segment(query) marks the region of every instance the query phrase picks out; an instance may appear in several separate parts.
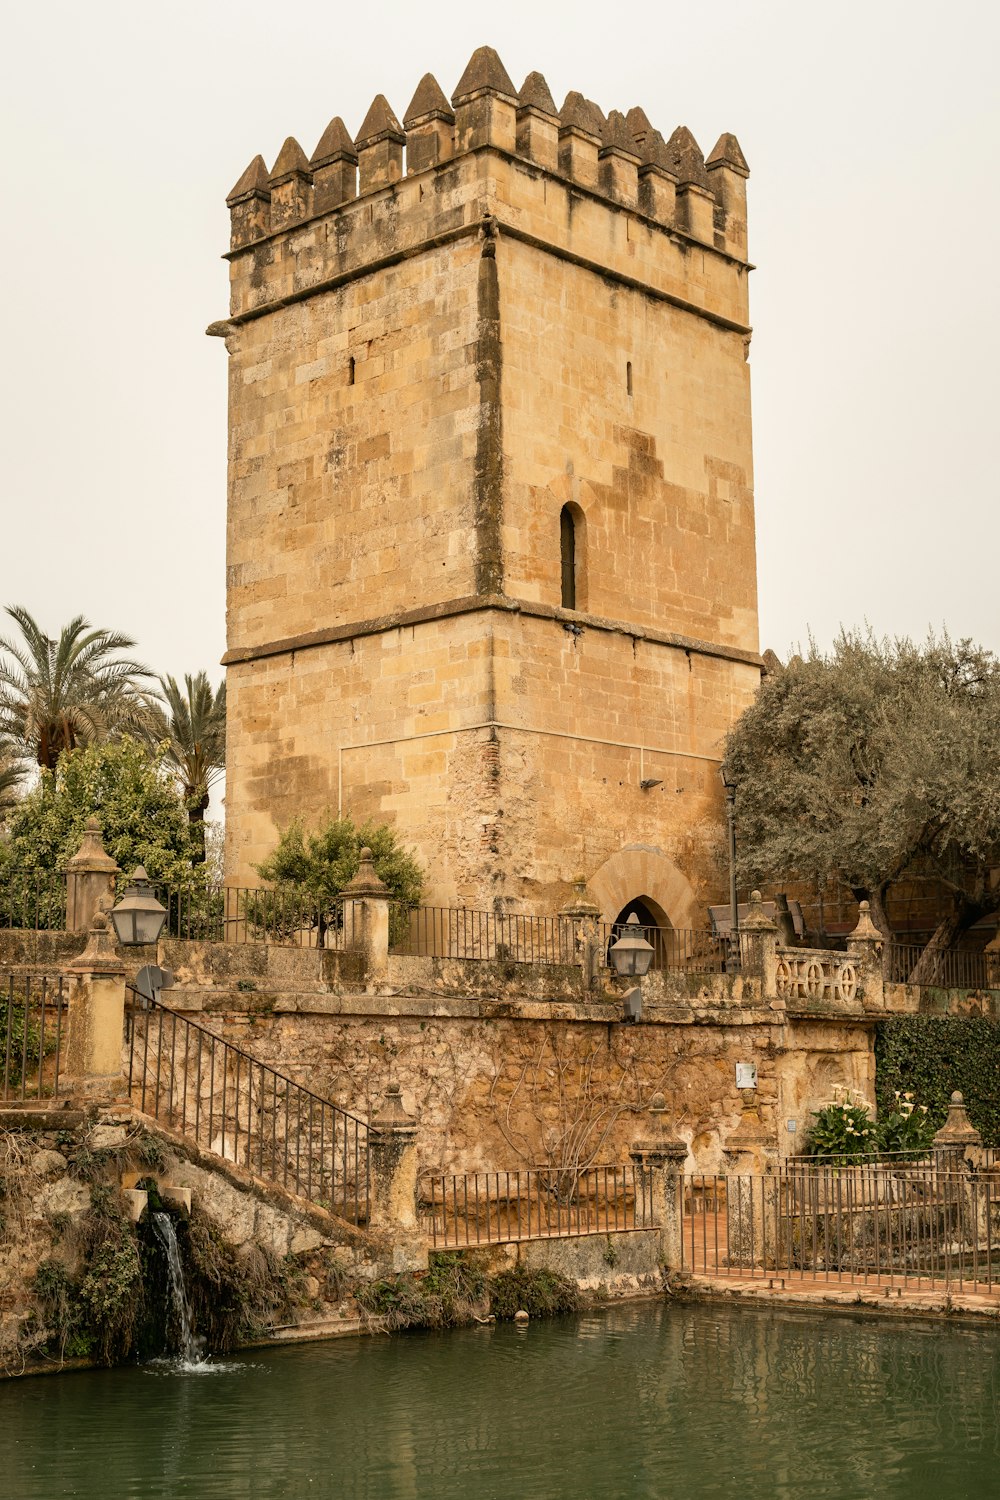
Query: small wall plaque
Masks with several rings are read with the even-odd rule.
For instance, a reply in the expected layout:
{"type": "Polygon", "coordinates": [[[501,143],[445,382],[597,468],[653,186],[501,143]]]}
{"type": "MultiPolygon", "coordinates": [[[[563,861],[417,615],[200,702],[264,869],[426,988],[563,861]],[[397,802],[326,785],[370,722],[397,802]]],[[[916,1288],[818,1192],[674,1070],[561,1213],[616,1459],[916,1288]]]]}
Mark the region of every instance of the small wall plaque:
{"type": "Polygon", "coordinates": [[[788,1119],[786,1122],[786,1129],[788,1133],[796,1133],[797,1129],[797,1119],[788,1119]]]}
{"type": "Polygon", "coordinates": [[[753,1063],[737,1063],[735,1067],[736,1075],[736,1085],[738,1089],[753,1089],[757,1087],[757,1066],[753,1063]]]}

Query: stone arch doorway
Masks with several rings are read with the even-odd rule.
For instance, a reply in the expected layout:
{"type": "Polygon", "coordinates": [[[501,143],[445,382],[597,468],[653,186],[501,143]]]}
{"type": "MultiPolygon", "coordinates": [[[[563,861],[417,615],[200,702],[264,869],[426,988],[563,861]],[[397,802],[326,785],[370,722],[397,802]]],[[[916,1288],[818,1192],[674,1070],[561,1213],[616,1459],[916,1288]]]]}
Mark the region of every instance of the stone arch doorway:
{"type": "Polygon", "coordinates": [[[641,902],[656,919],[652,925],[659,927],[692,928],[698,925],[697,899],[691,884],[670,858],[659,847],[632,844],[610,856],[587,881],[588,894],[600,908],[602,920],[613,925],[624,910],[626,919],[629,914],[629,903],[641,902]]]}
{"type": "Polygon", "coordinates": [[[627,901],[613,922],[608,947],[624,933],[629,918],[633,915],[637,917],[643,936],[654,948],[652,969],[667,967],[669,960],[669,938],[666,933],[673,925],[666,914],[657,902],[646,894],[627,901]]]}
{"type": "Polygon", "coordinates": [[[637,916],[640,926],[650,928],[667,928],[673,925],[658,903],[646,895],[640,895],[625,903],[614,922],[616,928],[624,925],[633,913],[637,916]]]}

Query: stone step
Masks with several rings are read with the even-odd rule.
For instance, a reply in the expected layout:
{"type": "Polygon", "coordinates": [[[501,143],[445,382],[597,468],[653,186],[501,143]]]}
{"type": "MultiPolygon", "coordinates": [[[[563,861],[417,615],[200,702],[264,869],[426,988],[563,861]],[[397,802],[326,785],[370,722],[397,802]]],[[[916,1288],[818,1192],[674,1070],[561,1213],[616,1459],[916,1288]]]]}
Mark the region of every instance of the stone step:
{"type": "Polygon", "coordinates": [[[21,1103],[6,1103],[0,1110],[0,1129],[24,1129],[41,1131],[72,1130],[81,1127],[87,1118],[87,1113],[67,1100],[64,1104],[54,1102],[50,1104],[28,1101],[21,1103]]]}

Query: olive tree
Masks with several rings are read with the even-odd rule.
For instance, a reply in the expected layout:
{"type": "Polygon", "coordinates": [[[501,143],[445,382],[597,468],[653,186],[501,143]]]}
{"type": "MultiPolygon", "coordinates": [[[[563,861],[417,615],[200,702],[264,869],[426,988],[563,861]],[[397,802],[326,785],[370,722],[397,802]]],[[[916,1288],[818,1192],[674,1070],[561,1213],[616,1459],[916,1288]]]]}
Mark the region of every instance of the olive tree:
{"type": "Polygon", "coordinates": [[[1000,910],[1000,889],[993,876],[1000,863],[1000,666],[993,654],[969,641],[930,636],[924,644],[877,638],[870,632],[843,632],[828,654],[811,643],[808,653],[768,672],[753,705],[740,717],[726,741],[726,774],[735,782],[739,832],[738,875],[745,883],[832,877],[870,904],[876,925],[891,938],[885,903],[894,883],[923,877],[938,879],[951,898],[910,979],[932,983],[940,956],[975,922],[1000,910]]]}

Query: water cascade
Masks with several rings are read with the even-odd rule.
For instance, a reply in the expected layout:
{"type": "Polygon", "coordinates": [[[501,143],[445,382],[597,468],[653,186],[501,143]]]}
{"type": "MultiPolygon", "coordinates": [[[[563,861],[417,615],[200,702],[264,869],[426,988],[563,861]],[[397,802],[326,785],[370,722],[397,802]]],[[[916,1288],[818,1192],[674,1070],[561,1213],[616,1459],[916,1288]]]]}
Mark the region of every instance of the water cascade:
{"type": "Polygon", "coordinates": [[[153,1228],[165,1252],[168,1269],[168,1290],[171,1312],[179,1334],[179,1356],[183,1364],[195,1364],[199,1362],[199,1342],[193,1334],[191,1308],[187,1295],[177,1239],[173,1221],[170,1215],[162,1211],[150,1213],[153,1228]]]}

